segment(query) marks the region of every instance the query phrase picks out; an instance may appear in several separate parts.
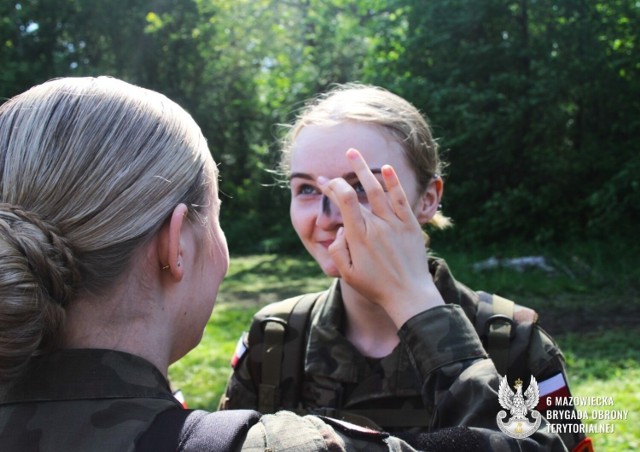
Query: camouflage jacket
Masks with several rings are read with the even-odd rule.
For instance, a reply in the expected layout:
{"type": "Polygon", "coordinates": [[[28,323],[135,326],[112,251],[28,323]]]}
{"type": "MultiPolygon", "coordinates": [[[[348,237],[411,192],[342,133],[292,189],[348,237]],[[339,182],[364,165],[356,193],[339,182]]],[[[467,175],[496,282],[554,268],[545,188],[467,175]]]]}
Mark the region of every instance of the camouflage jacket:
{"type": "MultiPolygon", "coordinates": [[[[447,304],[424,312],[411,319],[399,330],[400,344],[391,354],[381,359],[367,359],[346,339],[341,330],[345,315],[338,282],[333,283],[324,302],[315,304],[307,339],[301,399],[301,407],[304,411],[342,417],[343,413],[369,413],[379,409],[402,416],[403,412],[411,412],[418,426],[408,430],[433,431],[452,426],[463,425],[472,427],[482,433],[488,451],[498,444],[504,444],[507,450],[532,449],[565,450],[557,436],[542,429],[524,441],[516,441],[501,433],[497,428],[496,415],[501,409],[498,400],[499,377],[472,324],[478,304],[478,294],[454,280],[443,260],[431,258],[429,264],[435,283],[447,304]]],[[[261,353],[252,353],[253,344],[245,343],[247,350],[236,364],[220,404],[221,409],[258,408],[257,393],[252,373],[255,362],[261,359],[261,353]]],[[[563,369],[562,355],[553,341],[541,329],[535,328],[535,352],[529,355],[530,363],[543,374],[551,375],[563,369]]],[[[385,430],[398,433],[409,429],[399,427],[389,415],[389,423],[378,422],[385,430]]],[[[345,419],[357,420],[346,414],[345,419]]]]}
{"type": "Polygon", "coordinates": [[[140,357],[115,351],[103,350],[74,349],[60,351],[34,358],[25,375],[15,382],[0,399],[0,451],[134,451],[134,439],[147,429],[157,414],[167,409],[180,407],[179,402],[173,397],[166,378],[151,364],[140,357]]]}
{"type": "MultiPolygon", "coordinates": [[[[137,356],[110,350],[73,349],[60,351],[35,358],[24,376],[0,395],[0,450],[4,452],[116,451],[123,452],[136,450],[136,441],[150,426],[158,414],[174,409],[182,410],[181,405],[173,397],[166,379],[152,364],[137,356]]],[[[169,449],[182,451],[233,450],[251,451],[280,450],[319,451],[329,450],[408,451],[415,450],[402,440],[377,432],[363,430],[353,426],[314,416],[300,417],[288,412],[281,412],[274,415],[262,416],[235,442],[240,446],[233,448],[208,448],[209,440],[226,423],[219,420],[228,413],[207,413],[194,424],[183,441],[184,432],[180,432],[180,447],[169,449]],[[207,422],[207,417],[213,418],[214,422],[207,422]]]]}

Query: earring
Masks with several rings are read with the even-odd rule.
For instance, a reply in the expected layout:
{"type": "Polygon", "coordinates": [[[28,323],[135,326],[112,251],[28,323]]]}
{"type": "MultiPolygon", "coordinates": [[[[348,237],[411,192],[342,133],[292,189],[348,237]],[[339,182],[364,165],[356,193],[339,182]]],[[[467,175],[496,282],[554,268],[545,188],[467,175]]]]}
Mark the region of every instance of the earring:
{"type": "Polygon", "coordinates": [[[161,270],[166,270],[170,268],[170,265],[168,264],[163,266],[162,265],[161,270]]]}

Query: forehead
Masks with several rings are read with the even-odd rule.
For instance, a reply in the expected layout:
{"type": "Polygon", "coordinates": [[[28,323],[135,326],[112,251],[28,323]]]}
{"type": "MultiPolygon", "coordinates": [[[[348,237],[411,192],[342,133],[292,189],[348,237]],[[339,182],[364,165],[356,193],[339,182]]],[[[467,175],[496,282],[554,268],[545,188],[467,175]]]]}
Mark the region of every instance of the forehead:
{"type": "Polygon", "coordinates": [[[335,177],[343,173],[351,171],[351,167],[345,156],[346,151],[352,147],[360,151],[371,168],[379,168],[385,164],[391,164],[397,170],[407,165],[403,149],[400,143],[381,126],[352,122],[345,122],[331,125],[308,125],[301,130],[293,142],[291,160],[291,171],[335,177]]]}

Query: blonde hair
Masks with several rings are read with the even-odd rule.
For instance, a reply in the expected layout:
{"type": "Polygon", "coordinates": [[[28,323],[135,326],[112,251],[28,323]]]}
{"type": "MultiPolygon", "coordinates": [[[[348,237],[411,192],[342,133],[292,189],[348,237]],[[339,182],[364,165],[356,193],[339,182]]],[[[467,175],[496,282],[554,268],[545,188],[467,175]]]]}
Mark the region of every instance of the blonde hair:
{"type": "MultiPolygon", "coordinates": [[[[433,177],[442,175],[444,165],[439,156],[437,144],[432,135],[429,125],[418,109],[404,99],[380,87],[352,83],[335,86],[332,90],[313,99],[302,109],[293,125],[289,127],[282,141],[281,156],[278,172],[288,179],[293,145],[300,131],[308,125],[328,125],[346,122],[353,122],[379,126],[399,142],[410,165],[417,179],[419,190],[425,190],[433,177]]],[[[451,221],[439,209],[430,222],[436,228],[443,229],[451,225],[451,221]]]]}
{"type": "Polygon", "coordinates": [[[157,231],[177,204],[183,202],[190,206],[189,215],[194,220],[207,202],[217,180],[206,180],[204,169],[208,148],[199,128],[189,114],[163,95],[109,77],[56,79],[35,87],[0,106],[0,382],[16,378],[33,355],[55,349],[65,317],[65,308],[81,293],[94,293],[108,288],[126,270],[134,252],[157,231]]]}

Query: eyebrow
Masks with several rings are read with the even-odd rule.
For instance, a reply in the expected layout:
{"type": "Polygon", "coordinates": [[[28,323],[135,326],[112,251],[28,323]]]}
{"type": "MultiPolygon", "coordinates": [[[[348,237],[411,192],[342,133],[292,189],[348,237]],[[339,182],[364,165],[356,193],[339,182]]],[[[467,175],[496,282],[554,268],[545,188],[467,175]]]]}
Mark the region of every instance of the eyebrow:
{"type": "MultiPolygon", "coordinates": [[[[308,180],[315,181],[315,178],[310,175],[310,174],[298,172],[296,173],[292,173],[289,177],[290,181],[295,178],[300,178],[308,180]]],[[[358,178],[355,172],[349,172],[342,175],[341,177],[346,180],[353,180],[358,178]]],[[[381,168],[371,168],[370,171],[374,174],[381,174],[381,168]]]]}

